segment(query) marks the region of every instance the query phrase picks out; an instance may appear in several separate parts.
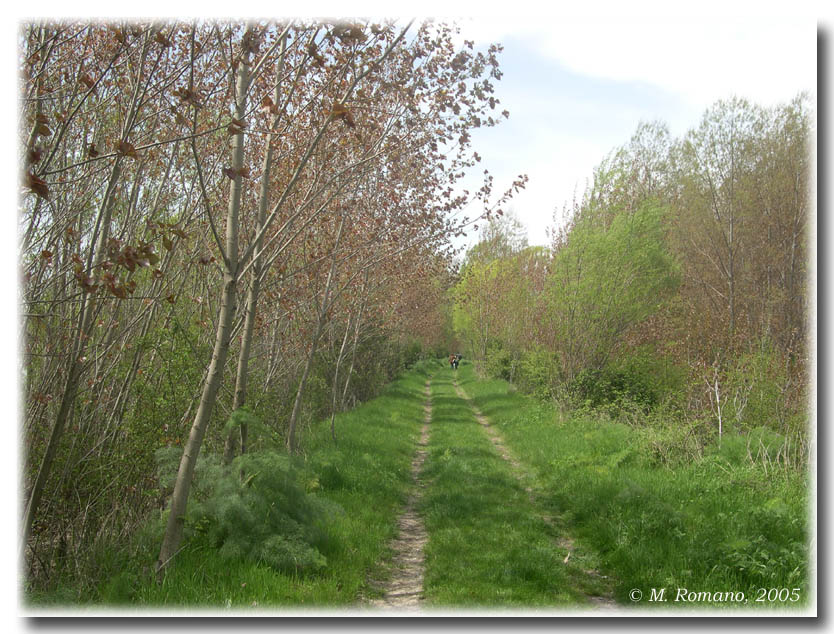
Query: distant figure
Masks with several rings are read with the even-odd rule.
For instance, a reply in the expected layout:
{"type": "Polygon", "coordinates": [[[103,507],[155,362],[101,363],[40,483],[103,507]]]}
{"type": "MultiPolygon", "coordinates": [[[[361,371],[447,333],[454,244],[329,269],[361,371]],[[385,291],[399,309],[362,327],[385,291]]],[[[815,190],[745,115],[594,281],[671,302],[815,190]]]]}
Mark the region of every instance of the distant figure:
{"type": "Polygon", "coordinates": [[[452,365],[455,370],[458,368],[459,362],[462,357],[460,354],[455,354],[457,355],[453,355],[452,365]]]}
{"type": "Polygon", "coordinates": [[[450,368],[455,369],[456,367],[456,356],[457,355],[453,354],[449,357],[450,368]]]}

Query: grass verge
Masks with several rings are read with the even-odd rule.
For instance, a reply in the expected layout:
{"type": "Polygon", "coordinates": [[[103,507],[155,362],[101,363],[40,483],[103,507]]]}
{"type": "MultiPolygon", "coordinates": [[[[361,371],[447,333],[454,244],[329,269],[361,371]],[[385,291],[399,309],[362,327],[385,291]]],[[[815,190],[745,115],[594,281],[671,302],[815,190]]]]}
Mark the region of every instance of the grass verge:
{"type": "Polygon", "coordinates": [[[750,460],[743,448],[744,439],[725,437],[722,448],[714,448],[699,460],[671,468],[655,458],[652,447],[657,429],[632,427],[583,416],[560,417],[552,405],[518,394],[503,380],[477,380],[471,365],[461,365],[458,381],[484,415],[499,429],[511,451],[534,471],[541,500],[581,544],[598,554],[603,571],[617,579],[615,597],[621,604],[645,607],[722,608],[789,608],[807,606],[809,595],[808,560],[808,489],[805,473],[767,470],[766,464],[750,460]],[[663,588],[665,601],[649,602],[654,588],[656,597],[663,588]]]}

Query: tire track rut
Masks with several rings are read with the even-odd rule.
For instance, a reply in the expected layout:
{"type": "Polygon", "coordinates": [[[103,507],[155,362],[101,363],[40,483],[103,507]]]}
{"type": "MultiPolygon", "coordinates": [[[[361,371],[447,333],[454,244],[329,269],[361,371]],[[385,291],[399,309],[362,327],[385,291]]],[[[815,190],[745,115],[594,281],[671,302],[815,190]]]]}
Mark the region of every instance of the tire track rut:
{"type": "Polygon", "coordinates": [[[411,463],[411,473],[413,488],[397,521],[398,535],[391,544],[394,555],[391,562],[392,575],[383,585],[383,597],[368,601],[371,607],[389,610],[403,610],[410,611],[419,610],[423,602],[424,554],[424,547],[427,540],[427,533],[422,518],[417,510],[422,494],[422,486],[420,474],[428,452],[427,447],[429,439],[432,411],[430,397],[430,379],[425,384],[426,402],[424,408],[424,418],[417,450],[411,463]]]}
{"type": "MultiPolygon", "coordinates": [[[[535,492],[525,481],[525,474],[526,470],[520,461],[514,457],[506,445],[499,431],[492,426],[487,418],[481,413],[472,400],[459,385],[455,377],[453,383],[457,395],[467,403],[473,412],[478,423],[482,426],[491,442],[503,459],[513,466],[512,472],[527,494],[529,500],[536,508],[540,508],[535,492]]],[[[609,596],[589,596],[588,600],[593,606],[603,609],[618,609],[618,604],[609,596]]],[[[562,536],[555,542],[558,547],[568,551],[567,555],[564,559],[564,563],[567,564],[574,550],[574,543],[570,537],[562,536]]],[[[540,512],[539,517],[547,524],[557,530],[554,519],[546,514],[540,512]]],[[[585,570],[585,574],[590,576],[603,577],[596,570],[585,570]]]]}

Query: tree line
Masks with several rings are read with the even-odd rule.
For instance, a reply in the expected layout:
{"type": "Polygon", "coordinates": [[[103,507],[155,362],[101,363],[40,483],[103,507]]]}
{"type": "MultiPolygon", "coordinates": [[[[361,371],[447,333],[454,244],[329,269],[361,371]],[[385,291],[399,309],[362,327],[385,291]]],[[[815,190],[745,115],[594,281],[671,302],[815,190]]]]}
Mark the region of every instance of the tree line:
{"type": "Polygon", "coordinates": [[[634,424],[643,424],[659,407],[691,433],[697,453],[732,430],[743,433],[761,426],[790,440],[792,464],[804,464],[808,454],[809,324],[808,231],[814,209],[811,188],[814,126],[808,96],[803,94],[770,109],[736,98],[716,102],[686,134],[674,139],[663,122],[641,123],[629,142],[611,152],[599,165],[582,196],[555,214],[550,247],[528,247],[520,223],[511,215],[493,219],[477,244],[466,256],[451,295],[454,311],[450,327],[486,371],[503,377],[543,397],[603,411],[634,424]]]}
{"type": "Polygon", "coordinates": [[[498,110],[499,44],[478,52],[471,41],[458,45],[456,28],[442,23],[292,21],[235,23],[31,23],[20,27],[20,230],[22,375],[22,552],[29,583],[46,585],[54,571],[80,566],[99,541],[129,534],[152,509],[163,506],[171,510],[156,567],[160,575],[178,551],[194,468],[201,450],[221,453],[227,463],[259,441],[247,435],[252,415],[292,454],[301,450],[299,430],[311,418],[328,416],[370,396],[406,363],[439,343],[452,239],[476,219],[464,216],[466,206],[476,202],[478,218],[496,212],[524,182],[522,177],[505,193],[494,193],[488,171],[478,192],[461,190],[460,181],[480,160],[469,139],[472,129],[493,126],[509,114],[498,110]],[[155,474],[154,452],[163,447],[181,447],[182,455],[173,490],[159,490],[155,474]]]}

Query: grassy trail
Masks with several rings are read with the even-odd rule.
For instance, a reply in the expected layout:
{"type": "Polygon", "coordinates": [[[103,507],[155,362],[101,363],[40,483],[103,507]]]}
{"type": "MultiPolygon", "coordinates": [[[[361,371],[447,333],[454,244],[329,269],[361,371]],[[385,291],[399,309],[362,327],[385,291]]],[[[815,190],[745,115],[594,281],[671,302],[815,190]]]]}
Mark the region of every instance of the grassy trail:
{"type": "Polygon", "coordinates": [[[560,413],[551,405],[520,395],[504,381],[479,379],[467,363],[458,370],[457,382],[501,435],[504,443],[525,469],[539,506],[574,539],[577,546],[590,560],[583,568],[601,571],[610,576],[615,599],[623,608],[697,610],[790,610],[807,607],[813,596],[809,570],[808,487],[804,473],[774,469],[767,462],[752,460],[745,437],[726,437],[720,447],[706,447],[703,457],[670,463],[669,439],[675,440],[674,422],[669,428],[633,427],[587,413],[560,413]],[[654,595],[665,599],[648,601],[654,595]]]}
{"type": "MultiPolygon", "coordinates": [[[[775,475],[746,460],[746,454],[733,457],[729,437],[721,451],[674,467],[654,460],[655,432],[576,414],[564,417],[549,404],[517,394],[506,382],[479,379],[467,362],[456,371],[426,361],[390,385],[381,396],[337,417],[338,444],[333,443],[326,420],[303,431],[303,457],[279,456],[300,489],[294,495],[324,504],[329,511],[315,530],[322,536],[313,542],[325,564],[310,570],[276,568],[258,559],[230,558],[212,541],[209,520],[188,520],[190,536],[161,585],[148,574],[158,550],[161,522],[152,522],[131,548],[102,549],[100,573],[83,588],[59,583],[52,592],[27,597],[30,606],[207,608],[243,611],[317,609],[514,609],[603,613],[609,608],[740,608],[739,603],[634,603],[634,589],[649,597],[665,588],[670,600],[679,591],[744,592],[748,609],[806,607],[809,599],[807,493],[802,474],[775,475]]],[[[271,509],[254,506],[246,512],[257,518],[271,509]]],[[[231,525],[239,531],[241,517],[230,517],[231,525]]]]}
{"type": "Polygon", "coordinates": [[[610,577],[602,574],[593,567],[587,568],[594,560],[588,553],[577,550],[575,540],[571,538],[553,515],[542,511],[542,498],[545,493],[531,471],[523,465],[508,448],[501,434],[480,411],[459,385],[456,376],[453,382],[457,393],[472,409],[477,421],[485,431],[493,445],[505,461],[511,464],[514,477],[522,484],[531,504],[544,522],[560,535],[556,543],[559,548],[568,551],[562,563],[567,564],[578,551],[580,556],[574,558],[574,566],[570,571],[575,574],[579,565],[587,576],[601,580],[603,584],[593,584],[596,590],[604,589],[604,594],[592,594],[587,597],[588,601],[597,608],[616,609],[616,603],[611,596],[611,584],[610,577]]]}
{"type": "Polygon", "coordinates": [[[422,472],[428,486],[421,505],[430,539],[426,547],[425,595],[428,607],[571,608],[594,608],[593,597],[603,597],[609,592],[604,578],[587,574],[588,559],[584,557],[571,557],[571,546],[557,526],[538,508],[518,464],[507,459],[485,431],[472,407],[456,392],[451,369],[437,372],[432,382],[433,421],[428,460],[422,472]]]}

